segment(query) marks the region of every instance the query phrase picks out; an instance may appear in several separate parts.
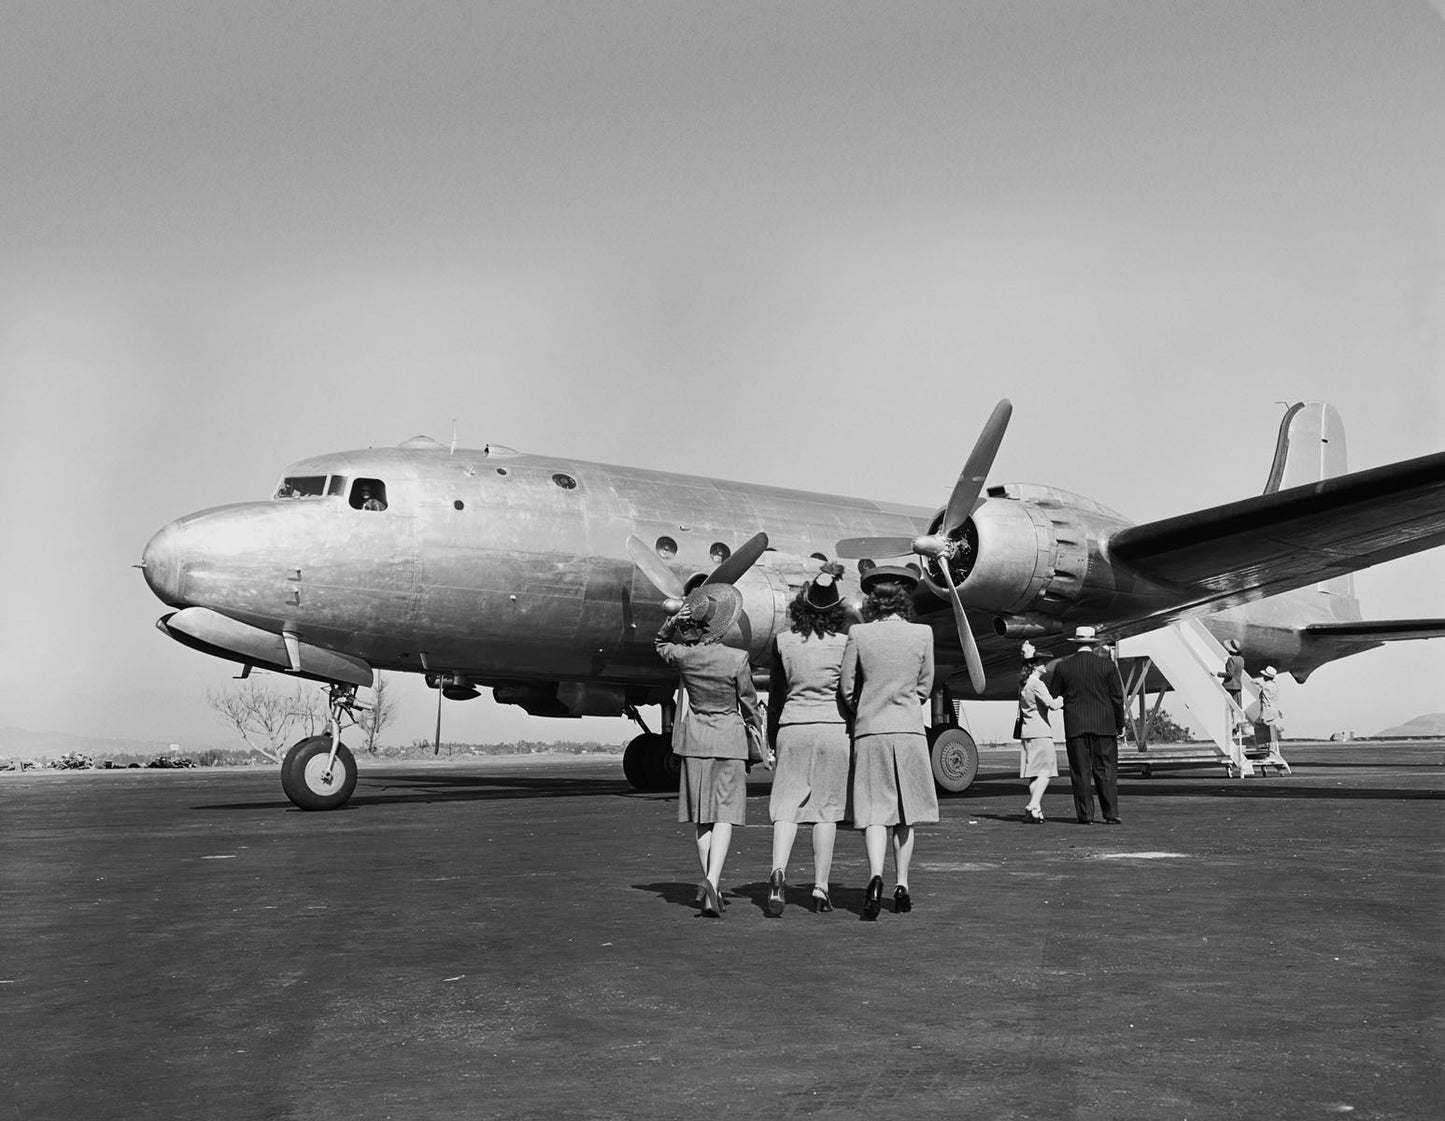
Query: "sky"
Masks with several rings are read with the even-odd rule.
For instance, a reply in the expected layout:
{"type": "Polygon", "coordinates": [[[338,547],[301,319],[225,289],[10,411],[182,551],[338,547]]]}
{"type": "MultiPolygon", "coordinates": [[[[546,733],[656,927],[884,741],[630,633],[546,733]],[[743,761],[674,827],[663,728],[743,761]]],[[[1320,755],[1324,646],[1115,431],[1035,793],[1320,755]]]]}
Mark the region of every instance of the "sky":
{"type": "MultiPolygon", "coordinates": [[[[210,745],[228,742],[205,693],[228,687],[236,667],[187,650],[153,629],[163,610],[134,567],[152,532],[194,509],[268,496],[286,463],[329,451],[395,444],[418,434],[560,456],[940,506],[995,401],[1011,398],[1016,413],[989,480],[1063,485],[1144,522],[1260,492],[1286,401],[1328,400],[1343,414],[1354,469],[1445,449],[1445,17],[1430,3],[1111,2],[835,3],[102,3],[13,0],[0,13],[0,440],[9,528],[0,557],[0,726],[210,745]]],[[[1329,666],[1281,692],[1290,735],[1368,734],[1445,706],[1445,641],[1402,643],[1329,666]]],[[[484,699],[447,707],[448,740],[627,740],[626,720],[541,720],[484,699]]],[[[1369,617],[1445,616],[1445,548],[1360,573],[1356,588],[1369,617]]],[[[431,736],[435,694],[405,677],[392,743],[431,736]]],[[[965,706],[976,734],[1006,737],[1010,706],[965,706]]]]}

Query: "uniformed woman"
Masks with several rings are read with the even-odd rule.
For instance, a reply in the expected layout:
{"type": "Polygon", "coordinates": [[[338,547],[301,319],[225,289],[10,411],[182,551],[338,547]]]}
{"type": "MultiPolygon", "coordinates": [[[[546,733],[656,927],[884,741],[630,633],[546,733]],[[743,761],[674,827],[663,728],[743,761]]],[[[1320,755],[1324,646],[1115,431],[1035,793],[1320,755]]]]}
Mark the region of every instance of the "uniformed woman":
{"type": "Polygon", "coordinates": [[[782,914],[787,863],[800,824],[811,823],[814,877],[811,901],[814,912],[833,911],[828,886],[837,826],[846,813],[850,742],[837,690],[850,615],[838,592],[842,566],[830,563],[796,595],[789,608],[791,629],[776,638],[770,674],[768,723],[769,739],[777,758],[769,805],[773,826],[772,864],[767,909],[774,916],[782,914]]]}
{"type": "Polygon", "coordinates": [[[861,576],[866,597],[862,622],[851,628],[845,648],[840,683],[843,702],[853,710],[853,815],[855,827],[863,830],[870,874],[862,917],[874,921],[881,910],[884,862],[891,831],[896,874],[895,913],[910,912],[909,869],[914,847],[914,825],[938,820],[938,806],[924,724],[923,706],[931,696],[934,670],[932,629],[912,622],[914,613],[911,594],[919,579],[916,567],[876,566],[861,576]]]}
{"type": "Polygon", "coordinates": [[[718,888],[734,825],[745,824],[748,729],[761,739],[764,729],[746,652],[718,644],[741,615],[742,596],[731,584],[706,584],[689,595],[682,609],[663,623],[654,642],[661,658],[679,673],[688,702],[673,724],[672,751],[681,758],[678,821],[696,823],[696,847],[704,878],[698,885],[698,899],[704,915],[721,918],[723,906],[718,888]]]}

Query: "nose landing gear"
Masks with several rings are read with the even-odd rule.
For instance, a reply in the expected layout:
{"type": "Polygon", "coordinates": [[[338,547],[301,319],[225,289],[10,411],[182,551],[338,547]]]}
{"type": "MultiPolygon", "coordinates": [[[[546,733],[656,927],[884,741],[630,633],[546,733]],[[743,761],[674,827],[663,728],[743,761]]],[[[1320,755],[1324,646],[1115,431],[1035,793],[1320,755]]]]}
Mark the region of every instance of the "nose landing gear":
{"type": "Polygon", "coordinates": [[[292,747],[282,763],[281,774],[282,788],[289,800],[303,810],[329,810],[339,808],[349,799],[356,785],[358,772],[354,756],[339,738],[343,721],[354,724],[358,719],[355,710],[368,708],[356,699],[356,685],[334,685],[329,688],[329,710],[328,733],[305,738],[292,747]]]}

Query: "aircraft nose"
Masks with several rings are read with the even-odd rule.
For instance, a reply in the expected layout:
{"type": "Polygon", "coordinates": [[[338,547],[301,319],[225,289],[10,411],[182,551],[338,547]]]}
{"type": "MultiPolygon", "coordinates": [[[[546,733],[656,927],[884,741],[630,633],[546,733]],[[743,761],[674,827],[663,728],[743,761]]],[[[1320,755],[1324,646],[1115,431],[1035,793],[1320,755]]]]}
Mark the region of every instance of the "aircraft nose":
{"type": "Polygon", "coordinates": [[[144,549],[141,565],[145,579],[155,595],[168,606],[182,606],[182,585],[184,553],[184,532],[178,523],[172,522],[154,534],[144,549]]]}

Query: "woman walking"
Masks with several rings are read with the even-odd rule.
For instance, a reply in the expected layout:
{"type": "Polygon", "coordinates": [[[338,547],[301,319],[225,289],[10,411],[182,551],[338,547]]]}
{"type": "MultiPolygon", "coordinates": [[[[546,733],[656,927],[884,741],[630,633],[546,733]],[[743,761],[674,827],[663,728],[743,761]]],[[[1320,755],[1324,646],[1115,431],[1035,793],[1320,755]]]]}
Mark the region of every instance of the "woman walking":
{"type": "Polygon", "coordinates": [[[938,820],[938,806],[924,726],[922,705],[930,699],[934,670],[932,629],[911,622],[914,614],[911,593],[919,579],[915,567],[877,566],[862,575],[861,583],[866,594],[862,623],[850,629],[840,673],[841,695],[853,716],[854,782],[854,825],[863,830],[870,874],[861,917],[875,921],[881,910],[884,862],[891,832],[896,876],[894,911],[901,914],[912,910],[908,873],[914,848],[914,825],[938,820]]]}
{"type": "Polygon", "coordinates": [[[775,639],[769,686],[769,739],[777,758],[769,805],[773,826],[772,862],[767,909],[774,917],[783,913],[787,863],[800,824],[811,823],[814,878],[811,901],[814,912],[830,912],[829,880],[837,827],[846,809],[849,762],[849,737],[837,690],[850,617],[840,597],[838,583],[843,567],[830,561],[797,595],[789,606],[791,629],[775,639]]]}
{"type": "Polygon", "coordinates": [[[718,888],[734,825],[745,825],[747,739],[749,727],[761,738],[764,730],[746,652],[718,644],[742,614],[742,596],[732,584],[705,584],[690,594],[682,609],[663,623],[654,641],[659,656],[679,673],[688,703],[673,724],[673,752],[681,758],[678,821],[695,823],[697,852],[704,878],[698,883],[698,899],[704,915],[722,918],[723,905],[718,888]]]}
{"type": "Polygon", "coordinates": [[[1020,777],[1029,779],[1029,799],[1024,811],[1026,821],[1038,824],[1044,823],[1041,801],[1052,777],[1058,774],[1056,750],[1048,712],[1062,707],[1063,700],[1052,697],[1043,679],[1044,670],[1051,656],[1045,652],[1029,650],[1021,675],[1018,701],[1021,750],[1020,777]]]}

